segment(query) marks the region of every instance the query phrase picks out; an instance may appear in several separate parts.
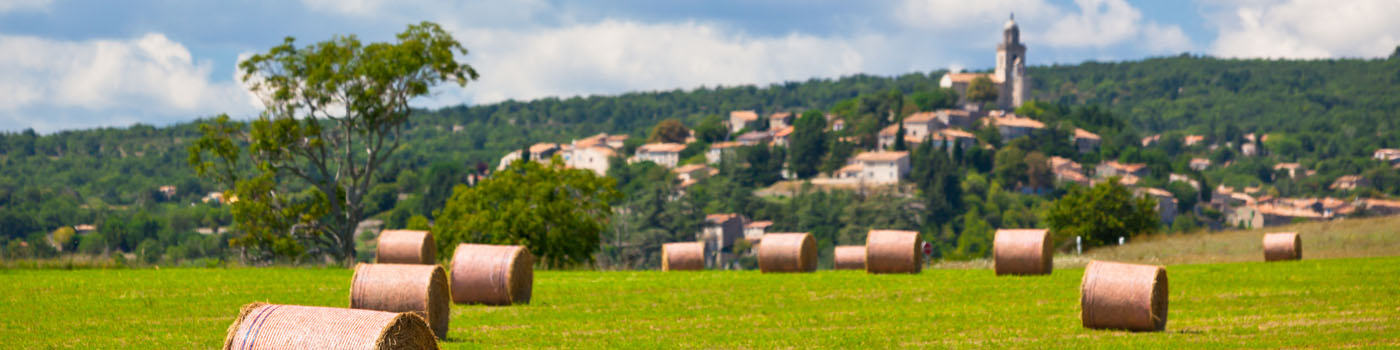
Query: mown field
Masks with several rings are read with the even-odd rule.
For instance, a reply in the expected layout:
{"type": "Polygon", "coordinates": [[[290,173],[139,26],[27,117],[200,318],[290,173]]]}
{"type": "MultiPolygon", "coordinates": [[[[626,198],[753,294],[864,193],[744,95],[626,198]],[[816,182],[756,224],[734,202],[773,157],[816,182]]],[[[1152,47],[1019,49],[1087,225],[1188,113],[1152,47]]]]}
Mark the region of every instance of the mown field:
{"type": "MultiPolygon", "coordinates": [[[[766,275],[751,271],[663,272],[537,272],[533,304],[509,307],[453,306],[452,330],[445,349],[502,348],[928,348],[1179,348],[1400,347],[1400,257],[1309,260],[1279,263],[1250,262],[1169,266],[1170,308],[1167,332],[1137,333],[1081,329],[1077,312],[1081,269],[1062,269],[1043,277],[998,277],[984,269],[938,269],[915,275],[872,275],[851,271],[820,271],[814,274],[766,275]]],[[[253,301],[346,307],[351,274],[347,269],[235,268],[229,269],[49,270],[0,270],[0,348],[217,349],[240,305],[253,301]]]]}

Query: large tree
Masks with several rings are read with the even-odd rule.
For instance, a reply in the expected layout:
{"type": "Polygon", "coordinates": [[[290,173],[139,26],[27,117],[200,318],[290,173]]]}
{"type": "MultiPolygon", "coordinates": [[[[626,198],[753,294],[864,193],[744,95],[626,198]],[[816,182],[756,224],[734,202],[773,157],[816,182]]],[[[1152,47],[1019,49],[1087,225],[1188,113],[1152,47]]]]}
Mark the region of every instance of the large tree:
{"type": "Polygon", "coordinates": [[[428,94],[431,86],[450,81],[463,86],[478,76],[473,68],[456,60],[468,51],[436,23],[422,22],[397,35],[395,42],[365,44],[352,35],[299,47],[292,38],[239,64],[244,83],[258,96],[265,110],[246,127],[224,115],[199,126],[204,136],[191,146],[189,162],[198,174],[212,178],[227,189],[234,216],[243,234],[230,242],[253,248],[254,258],[260,260],[279,255],[299,255],[302,251],[326,254],[349,265],[355,257],[354,230],[363,217],[366,196],[384,162],[400,147],[401,135],[410,115],[409,101],[428,94]]]}
{"type": "Polygon", "coordinates": [[[804,113],[795,123],[791,139],[789,168],[798,178],[809,178],[817,173],[823,157],[827,152],[828,141],[826,131],[826,118],[820,111],[811,110],[804,113]]]}
{"type": "Polygon", "coordinates": [[[1046,215],[1046,223],[1059,240],[1081,235],[1089,246],[1103,245],[1118,239],[1155,231],[1159,225],[1159,218],[1156,209],[1157,202],[1149,196],[1134,196],[1131,191],[1115,177],[1087,189],[1083,187],[1073,186],[1070,192],[1052,203],[1046,215]]]}
{"type": "Polygon", "coordinates": [[[690,134],[690,130],[685,127],[678,119],[666,119],[654,126],[647,139],[647,143],[656,143],[660,142],[669,143],[684,143],[690,134]]]}
{"type": "Polygon", "coordinates": [[[994,83],[986,76],[978,76],[971,81],[967,88],[967,99],[980,104],[997,101],[999,93],[994,83]]]}
{"type": "Polygon", "coordinates": [[[566,168],[560,158],[556,157],[548,164],[518,160],[472,187],[458,185],[444,208],[436,213],[437,222],[432,231],[442,256],[447,256],[458,242],[524,245],[548,267],[564,267],[593,261],[593,253],[600,247],[601,233],[608,227],[612,210],[611,203],[622,198],[615,188],[617,181],[609,177],[601,177],[589,170],[566,168]]]}

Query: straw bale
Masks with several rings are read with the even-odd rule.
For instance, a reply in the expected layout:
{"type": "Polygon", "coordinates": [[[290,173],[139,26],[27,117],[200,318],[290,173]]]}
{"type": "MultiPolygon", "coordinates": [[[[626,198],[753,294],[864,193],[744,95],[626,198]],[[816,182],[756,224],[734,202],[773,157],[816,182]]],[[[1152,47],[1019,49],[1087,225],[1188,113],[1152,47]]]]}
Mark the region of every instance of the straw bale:
{"type": "Polygon", "coordinates": [[[866,272],[871,273],[920,273],[922,265],[922,255],[920,251],[921,239],[916,231],[870,230],[866,240],[866,272]]]}
{"type": "Polygon", "coordinates": [[[1268,233],[1263,238],[1263,245],[1265,261],[1300,260],[1302,255],[1301,239],[1299,234],[1295,232],[1284,232],[1280,233],[1268,233]]]}
{"type": "Polygon", "coordinates": [[[522,246],[487,245],[477,244],[459,244],[455,250],[451,264],[451,286],[452,298],[455,303],[496,305],[529,304],[533,282],[533,256],[522,246]]]}
{"type": "Polygon", "coordinates": [[[1023,275],[1050,274],[1053,268],[1053,245],[1048,229],[1004,229],[996,231],[993,245],[994,269],[996,275],[1012,274],[1023,275]]]}
{"type": "Polygon", "coordinates": [[[1164,329],[1167,321],[1168,301],[1168,282],[1165,269],[1159,266],[1130,264],[1100,261],[1092,261],[1086,266],[1081,285],[1081,319],[1084,327],[1094,329],[1120,329],[1134,331],[1160,331],[1164,329]]]}
{"type": "Polygon", "coordinates": [[[305,349],[352,350],[368,349],[379,350],[438,349],[433,333],[421,316],[413,313],[397,313],[367,310],[258,303],[244,305],[235,321],[229,326],[222,350],[298,350],[305,349]]]}
{"type": "Polygon", "coordinates": [[[415,264],[436,264],[436,246],[431,233],[427,231],[403,230],[385,230],[380,233],[377,243],[376,252],[376,263],[415,264]]]}
{"type": "Polygon", "coordinates": [[[662,271],[703,270],[705,266],[705,255],[704,257],[705,246],[703,242],[682,242],[680,243],[669,243],[663,244],[661,261],[662,271]]]}
{"type": "Polygon", "coordinates": [[[441,339],[446,339],[450,318],[451,295],[446,274],[443,268],[437,265],[395,264],[358,264],[351,283],[350,308],[394,312],[414,312],[423,317],[429,324],[435,335],[441,339]]]}
{"type": "Polygon", "coordinates": [[[758,248],[758,263],[762,273],[779,272],[812,272],[816,270],[817,260],[816,242],[809,233],[769,233],[764,235],[758,248]]]}
{"type": "Polygon", "coordinates": [[[837,246],[834,250],[834,268],[839,270],[843,269],[864,270],[866,263],[866,246],[837,246]]]}

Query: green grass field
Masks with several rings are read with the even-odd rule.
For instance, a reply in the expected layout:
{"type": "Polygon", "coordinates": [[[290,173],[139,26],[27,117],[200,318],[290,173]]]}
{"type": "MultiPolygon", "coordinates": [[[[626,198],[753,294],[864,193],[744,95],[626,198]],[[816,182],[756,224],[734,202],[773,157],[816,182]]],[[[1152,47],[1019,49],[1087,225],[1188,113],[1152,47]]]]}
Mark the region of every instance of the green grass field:
{"type": "MultiPolygon", "coordinates": [[[[976,347],[1057,348],[1177,348],[1400,347],[1400,257],[1310,260],[1279,263],[1252,262],[1169,266],[1170,308],[1167,332],[1151,333],[1085,330],[1078,321],[1078,288],[1082,269],[1060,269],[1048,277],[995,277],[991,271],[979,269],[939,269],[916,275],[872,275],[851,271],[820,271],[814,274],[766,275],[751,271],[665,272],[537,272],[533,304],[509,307],[453,306],[452,331],[443,348],[800,348],[823,347],[868,348],[969,348],[976,347]]],[[[0,348],[217,349],[240,305],[253,301],[346,307],[351,274],[350,269],[236,268],[230,269],[54,270],[0,270],[0,348]]]]}

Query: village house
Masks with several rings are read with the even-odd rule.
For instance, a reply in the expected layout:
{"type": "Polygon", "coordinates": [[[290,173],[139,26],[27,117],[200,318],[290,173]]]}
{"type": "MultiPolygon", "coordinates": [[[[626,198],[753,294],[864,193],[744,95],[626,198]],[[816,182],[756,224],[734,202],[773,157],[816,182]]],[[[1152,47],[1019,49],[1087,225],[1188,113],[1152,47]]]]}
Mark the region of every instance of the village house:
{"type": "Polygon", "coordinates": [[[1301,221],[1322,221],[1328,219],[1324,215],[1311,210],[1295,208],[1278,207],[1271,205],[1259,205],[1255,206],[1244,206],[1236,208],[1227,216],[1228,224],[1240,226],[1251,229],[1286,225],[1301,221]]]}
{"type": "Polygon", "coordinates": [[[731,111],[727,122],[731,134],[736,134],[744,129],[752,126],[759,118],[758,114],[752,110],[743,110],[739,111],[731,111]]]}
{"type": "Polygon", "coordinates": [[[1123,164],[1116,161],[1108,161],[1100,164],[1096,167],[1095,172],[1096,176],[1100,178],[1105,178],[1117,176],[1131,175],[1135,177],[1144,177],[1148,176],[1148,170],[1145,164],[1138,163],[1130,164],[1123,164]]]}
{"type": "Polygon", "coordinates": [[[691,164],[689,165],[681,166],[674,169],[672,171],[677,174],[677,178],[683,182],[690,181],[697,181],[704,178],[718,174],[718,170],[702,164],[691,164]]]}
{"type": "MultiPolygon", "coordinates": [[[[880,130],[877,134],[878,149],[893,149],[898,133],[898,124],[892,124],[880,130]]],[[[907,147],[911,147],[915,144],[923,142],[924,138],[916,138],[909,135],[907,128],[904,138],[907,147]]]]}
{"type": "Polygon", "coordinates": [[[709,164],[718,164],[725,157],[733,155],[737,147],[741,146],[738,142],[732,141],[728,141],[724,142],[719,142],[711,144],[706,152],[706,159],[709,164]]]}
{"type": "Polygon", "coordinates": [[[966,129],[974,127],[974,121],[975,117],[971,111],[959,109],[943,109],[935,112],[936,117],[941,124],[948,127],[956,127],[966,129]]]}
{"type": "Polygon", "coordinates": [[[980,77],[986,77],[994,84],[998,91],[997,108],[1004,109],[1013,109],[1020,106],[1029,96],[1030,79],[1026,74],[1026,52],[1027,48],[1020,40],[1020,34],[1019,27],[1013,17],[1007,21],[1003,28],[1002,42],[997,45],[996,54],[997,61],[994,72],[990,74],[972,73],[947,73],[940,80],[940,87],[953,89],[959,98],[958,105],[966,105],[970,102],[967,97],[967,89],[974,80],[980,77]]]}
{"type": "Polygon", "coordinates": [[[777,113],[774,113],[769,116],[769,123],[768,130],[779,130],[791,126],[794,121],[794,117],[793,113],[787,112],[781,112],[777,113]]]}
{"type": "Polygon", "coordinates": [[[933,138],[944,143],[941,145],[935,144],[935,146],[940,146],[946,148],[951,152],[955,149],[955,144],[960,144],[963,150],[974,148],[976,141],[976,136],[964,130],[953,128],[936,131],[933,138]]]}
{"type": "Polygon", "coordinates": [[[1076,128],[1074,131],[1073,141],[1079,153],[1090,153],[1097,149],[1101,143],[1101,139],[1099,135],[1090,132],[1082,129],[1076,128]]]}
{"type": "Polygon", "coordinates": [[[791,134],[795,131],[795,128],[791,126],[786,126],[773,134],[772,144],[776,146],[781,146],[786,147],[789,143],[791,134]]]}
{"type": "Polygon", "coordinates": [[[1013,114],[1007,114],[1000,116],[993,116],[984,119],[984,124],[995,125],[1005,143],[1017,138],[1031,135],[1034,131],[1039,130],[1044,128],[1044,124],[1038,121],[1027,118],[1019,117],[1013,114]]]}
{"type": "Polygon", "coordinates": [[[1186,135],[1183,140],[1183,145],[1187,147],[1191,147],[1204,141],[1205,137],[1202,135],[1186,135]]]}
{"type": "Polygon", "coordinates": [[[1369,186],[1370,182],[1358,175],[1345,175],[1347,176],[1342,176],[1333,182],[1329,188],[1333,190],[1339,190],[1344,191],[1357,189],[1355,188],[1369,186]]]}
{"type": "Polygon", "coordinates": [[[1299,163],[1279,163],[1272,168],[1277,172],[1286,172],[1289,178],[1298,178],[1300,174],[1306,176],[1306,173],[1302,167],[1299,163]]]}
{"type": "Polygon", "coordinates": [[[625,141],[631,136],[627,135],[609,135],[605,139],[606,146],[615,150],[622,150],[625,146],[625,141]]]}
{"type": "Polygon", "coordinates": [[[1069,182],[1087,186],[1090,184],[1090,180],[1083,174],[1082,166],[1078,163],[1066,158],[1055,156],[1051,156],[1049,161],[1052,172],[1057,182],[1069,182]]]}
{"type": "Polygon", "coordinates": [[[1245,143],[1241,145],[1241,154],[1244,156],[1250,157],[1258,155],[1258,149],[1255,143],[1245,143]]]}
{"type": "Polygon", "coordinates": [[[1388,149],[1380,149],[1376,150],[1373,154],[1373,158],[1393,164],[1400,164],[1400,149],[1388,149]]]}
{"type": "Polygon", "coordinates": [[[1203,171],[1209,168],[1212,163],[1210,159],[1204,158],[1193,158],[1188,162],[1188,167],[1193,170],[1199,171],[1203,171]]]}
{"type": "Polygon", "coordinates": [[[845,129],[846,125],[845,119],[837,118],[829,122],[828,128],[832,131],[840,131],[845,129]]]}
{"type": "Polygon", "coordinates": [[[875,184],[890,184],[897,183],[906,176],[910,168],[909,154],[905,151],[886,151],[882,152],[865,152],[854,157],[853,163],[860,165],[858,178],[861,182],[875,184]]]}
{"type": "Polygon", "coordinates": [[[1162,189],[1149,187],[1147,188],[1139,188],[1134,192],[1141,196],[1145,195],[1154,199],[1157,203],[1157,209],[1161,222],[1170,225],[1174,220],[1177,215],[1177,208],[1178,202],[1172,193],[1162,189]]]}
{"type": "Polygon", "coordinates": [[[773,225],[773,221],[754,221],[744,226],[744,238],[752,242],[756,242],[760,241],[768,228],[773,225]]]}
{"type": "Polygon", "coordinates": [[[1188,176],[1183,174],[1171,173],[1169,175],[1168,182],[1181,182],[1185,183],[1189,185],[1198,191],[1200,190],[1200,183],[1188,176]]]}
{"type": "Polygon", "coordinates": [[[906,135],[920,140],[928,138],[935,132],[944,128],[946,126],[939,121],[936,114],[932,112],[921,112],[910,115],[904,118],[903,123],[906,131],[906,135]]]}
{"type": "Polygon", "coordinates": [[[605,176],[610,166],[609,159],[616,156],[615,150],[599,145],[594,145],[585,147],[572,147],[566,152],[565,161],[566,165],[573,168],[590,170],[600,176],[605,176]]]}
{"type": "Polygon", "coordinates": [[[765,131],[751,131],[738,136],[736,140],[740,145],[747,146],[754,146],[769,143],[772,139],[772,133],[765,131]]]}
{"type": "Polygon", "coordinates": [[[636,153],[633,159],[634,162],[645,161],[650,161],[662,166],[669,168],[675,168],[679,160],[679,153],[685,149],[685,145],[674,143],[654,143],[643,145],[637,148],[636,153]]]}
{"type": "Polygon", "coordinates": [[[733,259],[731,248],[735,240],[744,237],[744,225],[747,220],[744,216],[737,214],[712,214],[706,216],[700,239],[706,246],[706,251],[715,253],[705,259],[713,266],[722,266],[733,259]],[[731,253],[724,252],[729,250],[731,253]]]}
{"type": "Polygon", "coordinates": [[[1161,140],[1161,134],[1156,134],[1154,135],[1142,138],[1140,142],[1143,147],[1147,147],[1161,140]]]}
{"type": "Polygon", "coordinates": [[[561,150],[560,146],[557,144],[544,142],[546,143],[538,143],[529,147],[530,157],[530,161],[548,161],[557,153],[561,150]]]}
{"type": "Polygon", "coordinates": [[[1376,199],[1364,199],[1358,202],[1361,202],[1360,206],[1365,208],[1368,215],[1384,216],[1395,215],[1400,214],[1400,201],[1376,199]]]}
{"type": "Polygon", "coordinates": [[[177,194],[177,187],[172,185],[166,185],[158,187],[158,192],[161,193],[162,197],[167,200],[172,200],[177,194]]]}

